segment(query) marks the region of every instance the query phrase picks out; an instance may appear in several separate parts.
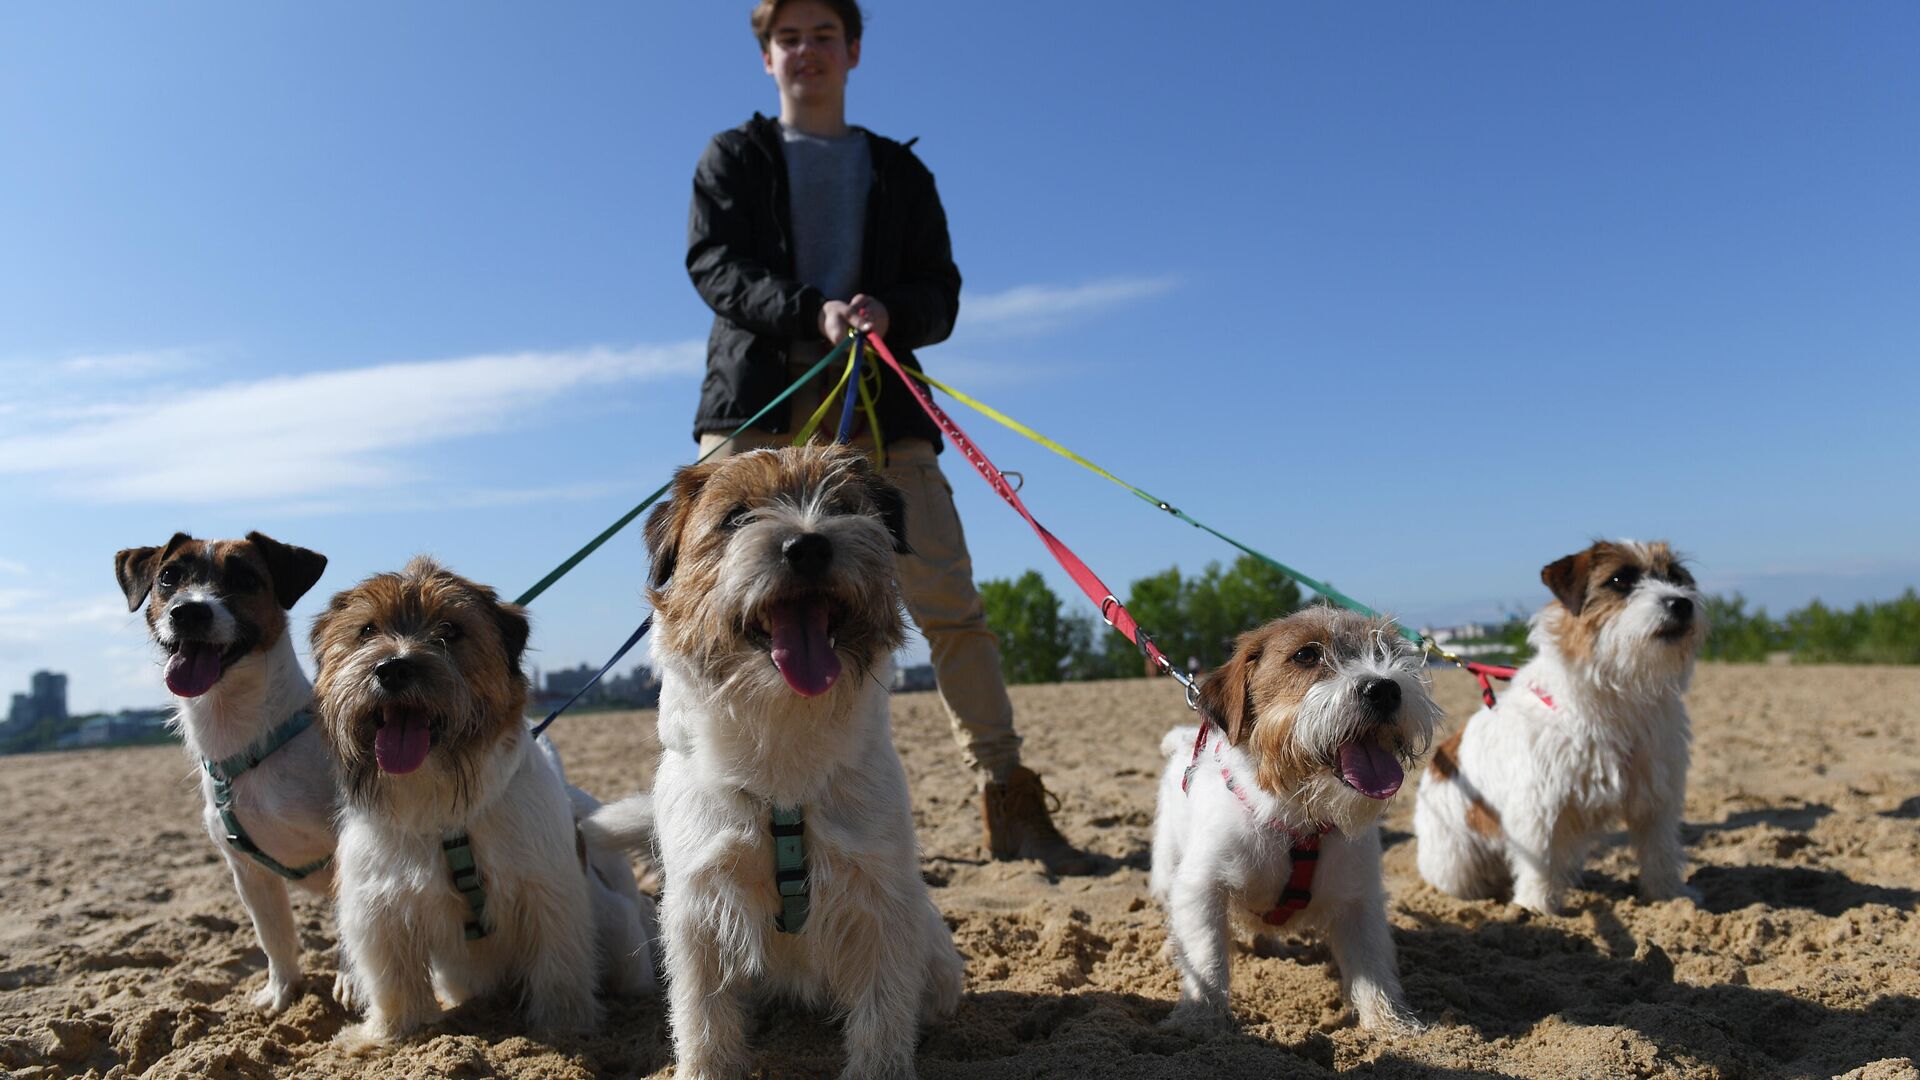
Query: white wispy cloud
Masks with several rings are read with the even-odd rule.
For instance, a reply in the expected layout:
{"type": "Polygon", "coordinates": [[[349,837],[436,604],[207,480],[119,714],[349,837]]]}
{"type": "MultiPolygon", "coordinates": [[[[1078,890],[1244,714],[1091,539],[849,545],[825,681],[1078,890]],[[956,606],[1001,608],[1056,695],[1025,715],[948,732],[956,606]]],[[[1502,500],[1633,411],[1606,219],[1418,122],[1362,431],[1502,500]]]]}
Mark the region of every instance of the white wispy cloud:
{"type": "Polygon", "coordinates": [[[1170,277],[1113,277],[1073,285],[1027,284],[999,292],[976,295],[962,293],[962,325],[968,332],[1034,331],[1054,328],[1132,302],[1166,294],[1179,286],[1177,280],[1170,277]]]}
{"type": "Polygon", "coordinates": [[[0,573],[23,576],[28,573],[28,567],[24,564],[14,560],[0,557],[0,573]]]}
{"type": "Polygon", "coordinates": [[[208,350],[196,347],[167,348],[74,356],[58,362],[56,369],[66,375],[142,378],[164,373],[186,370],[201,366],[208,361],[208,350]]]}
{"type": "Polygon", "coordinates": [[[44,415],[42,430],[0,438],[0,474],[45,474],[59,477],[73,494],[106,502],[164,501],[177,503],[301,497],[383,487],[408,479],[407,449],[504,429],[529,409],[586,387],[686,375],[699,371],[705,349],[699,341],[660,346],[488,355],[281,376],[187,391],[172,387],[143,399],[104,403],[97,415],[44,415]],[[206,483],[210,462],[217,470],[219,484],[206,483]]]}

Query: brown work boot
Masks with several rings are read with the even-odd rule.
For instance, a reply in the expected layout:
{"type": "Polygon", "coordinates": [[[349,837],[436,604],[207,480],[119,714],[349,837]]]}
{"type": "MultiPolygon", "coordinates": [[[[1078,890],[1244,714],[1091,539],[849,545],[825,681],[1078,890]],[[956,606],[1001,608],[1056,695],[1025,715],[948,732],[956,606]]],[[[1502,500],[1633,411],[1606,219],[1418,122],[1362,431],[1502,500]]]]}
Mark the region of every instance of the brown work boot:
{"type": "Polygon", "coordinates": [[[989,782],[981,793],[981,809],[985,843],[992,858],[997,860],[1036,859],[1042,862],[1050,873],[1063,876],[1090,874],[1096,866],[1093,857],[1074,848],[1053,825],[1047,804],[1050,797],[1037,774],[1024,767],[1014,767],[1005,783],[989,782]]]}

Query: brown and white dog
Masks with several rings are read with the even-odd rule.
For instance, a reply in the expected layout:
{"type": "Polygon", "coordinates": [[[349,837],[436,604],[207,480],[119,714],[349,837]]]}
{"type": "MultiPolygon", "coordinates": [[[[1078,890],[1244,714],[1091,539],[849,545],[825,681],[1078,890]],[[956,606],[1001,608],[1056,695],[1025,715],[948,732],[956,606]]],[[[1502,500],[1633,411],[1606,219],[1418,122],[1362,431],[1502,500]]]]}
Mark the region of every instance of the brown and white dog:
{"type": "MultiPolygon", "coordinates": [[[[268,978],[253,1004],[273,1014],[295,1000],[301,984],[300,943],[288,892],[289,883],[324,896],[333,883],[335,780],[320,734],[309,726],[275,749],[273,742],[310,703],[313,690],[296,657],[287,624],[287,610],[317,582],[327,562],[323,555],[252,532],[243,540],[202,541],[178,532],[163,546],[122,549],[115,556],[115,575],[132,612],[145,605],[148,634],[167,655],[164,682],[176,701],[174,722],[197,765],[260,757],[259,762],[231,779],[231,812],[241,824],[245,840],[233,840],[216,804],[216,779],[202,767],[203,822],[226,861],[268,961],[268,978]],[[251,842],[259,856],[242,848],[251,842]]],[[[334,992],[345,1001],[348,988],[343,975],[334,992]]]]}
{"type": "MultiPolygon", "coordinates": [[[[953,1011],[964,975],[961,959],[921,877],[906,775],[892,740],[886,675],[905,631],[893,557],[904,544],[902,496],[857,453],[833,446],[752,451],[678,472],[670,500],[650,517],[645,532],[653,560],[654,655],[663,679],[658,729],[663,748],[651,798],[664,878],[661,906],[670,1019],[681,1078],[743,1076],[748,1065],[743,997],[759,989],[830,1007],[845,1017],[846,1077],[910,1077],[922,1017],[953,1011]],[[776,809],[802,817],[806,908],[801,926],[788,923],[776,877],[776,809]]],[[[618,837],[648,818],[646,796],[611,804],[588,825],[618,837]]]]}
{"type": "Polygon", "coordinates": [[[1175,1027],[1217,1028],[1229,1025],[1231,923],[1236,915],[1258,933],[1309,928],[1326,933],[1346,993],[1363,1027],[1409,1031],[1420,1027],[1404,1003],[1385,903],[1377,818],[1428,745],[1439,710],[1432,702],[1420,653],[1388,623],[1327,607],[1311,607],[1240,636],[1230,661],[1201,685],[1200,706],[1213,727],[1203,747],[1196,726],[1175,727],[1161,742],[1165,768],[1159,794],[1149,889],[1169,914],[1169,951],[1180,974],[1180,1000],[1168,1022],[1175,1027]]]}
{"type": "Polygon", "coordinates": [[[1684,883],[1684,859],[1679,831],[1689,764],[1690,724],[1682,698],[1708,628],[1694,580],[1666,543],[1601,542],[1547,565],[1540,574],[1555,598],[1534,616],[1529,638],[1538,654],[1520,669],[1495,709],[1482,709],[1438,749],[1417,793],[1415,819],[1420,873],[1438,889],[1464,899],[1496,897],[1510,890],[1514,903],[1542,913],[1557,912],[1595,837],[1624,817],[1640,868],[1639,892],[1651,900],[1695,895],[1684,883]]]}
{"type": "Polygon", "coordinates": [[[522,608],[501,602],[494,592],[420,557],[400,572],[376,575],[336,595],[311,630],[321,726],[342,778],[338,883],[339,930],[366,1022],[341,1033],[341,1043],[354,1050],[399,1039],[439,1015],[436,991],[450,1006],[509,983],[520,985],[531,1026],[546,1032],[592,1030],[603,1020],[595,975],[621,990],[646,991],[654,987],[647,929],[652,904],[639,893],[623,854],[588,844],[576,829],[576,817],[594,806],[576,804],[550,745],[531,736],[523,717],[528,685],[520,664],[530,627],[522,608]]]}

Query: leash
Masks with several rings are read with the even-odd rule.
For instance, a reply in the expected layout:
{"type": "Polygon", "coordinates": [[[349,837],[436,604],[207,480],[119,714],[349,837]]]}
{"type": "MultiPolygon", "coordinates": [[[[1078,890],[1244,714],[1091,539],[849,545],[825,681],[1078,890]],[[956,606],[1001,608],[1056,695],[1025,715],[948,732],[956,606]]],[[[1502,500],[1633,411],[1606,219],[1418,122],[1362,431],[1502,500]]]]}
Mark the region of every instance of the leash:
{"type": "Polygon", "coordinates": [[[1198,710],[1198,683],[1176,668],[1100,578],[1070,549],[1033,516],[1005,476],[946,413],[909,376],[878,335],[868,338],[881,360],[896,373],[916,401],[981,477],[1032,527],[1045,546],[1082,591],[1099,608],[1103,620],[1137,646],[1150,663],[1185,687],[1188,707],[1198,710]]]}
{"type": "MultiPolygon", "coordinates": [[[[1381,612],[1333,587],[1235,539],[1115,474],[1082,455],[986,403],[927,374],[892,362],[889,356],[889,364],[906,379],[915,380],[938,389],[1007,428],[1123,488],[1141,500],[1263,562],[1323,598],[1339,606],[1375,618],[1385,617],[1381,612]]],[[[1466,660],[1443,648],[1431,637],[1396,622],[1397,633],[1441,659],[1471,673],[1479,684],[1483,701],[1491,708],[1496,702],[1490,679],[1510,680],[1514,669],[1466,660]]]]}
{"type": "Polygon", "coordinates": [[[257,752],[250,749],[216,762],[203,760],[203,768],[212,782],[215,808],[226,832],[225,839],[229,846],[246,855],[270,871],[290,881],[301,881],[331,864],[333,853],[299,867],[288,867],[273,858],[255,843],[240,822],[235,811],[233,784],[241,775],[258,765],[311,725],[311,710],[303,707],[271,732],[263,748],[257,752]]]}
{"type": "Polygon", "coordinates": [[[589,690],[645,636],[650,629],[653,618],[651,612],[605,664],[578,690],[565,702],[550,712],[541,722],[531,729],[530,734],[537,738],[564,712],[589,690]]]}
{"type": "MultiPolygon", "coordinates": [[[[514,603],[523,606],[528,604],[671,490],[671,480],[647,497],[531,587],[515,599],[514,603]]],[[[702,463],[789,398],[802,386],[815,378],[843,355],[852,342],[843,342],[816,363],[765,406],[737,427],[723,440],[698,458],[693,464],[702,463]]]]}

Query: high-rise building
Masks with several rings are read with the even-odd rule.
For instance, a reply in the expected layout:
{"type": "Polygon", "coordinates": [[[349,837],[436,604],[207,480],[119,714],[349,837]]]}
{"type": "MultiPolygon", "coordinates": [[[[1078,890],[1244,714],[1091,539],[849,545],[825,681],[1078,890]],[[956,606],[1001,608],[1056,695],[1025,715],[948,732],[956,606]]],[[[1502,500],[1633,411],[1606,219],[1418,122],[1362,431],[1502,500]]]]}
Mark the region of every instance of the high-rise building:
{"type": "Polygon", "coordinates": [[[31,689],[38,720],[64,720],[68,717],[66,697],[68,678],[65,674],[43,671],[34,673],[31,679],[31,689]]]}

